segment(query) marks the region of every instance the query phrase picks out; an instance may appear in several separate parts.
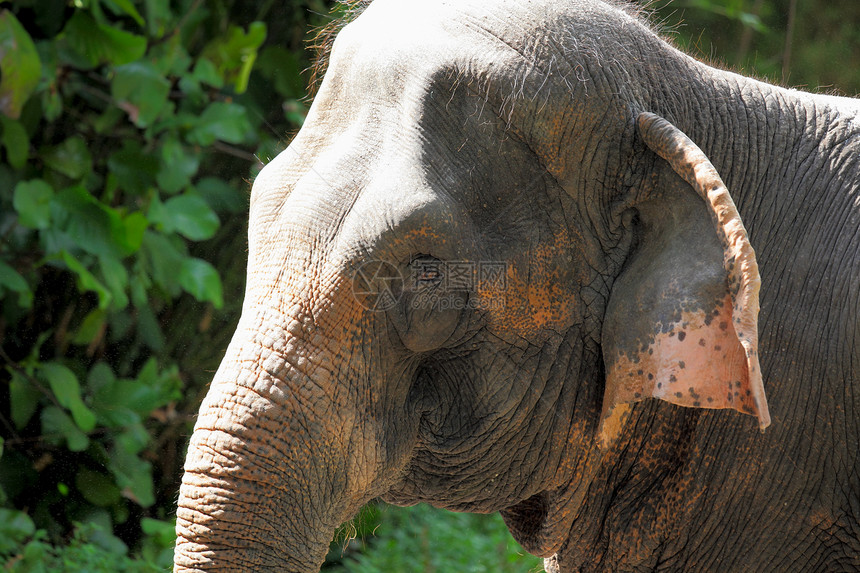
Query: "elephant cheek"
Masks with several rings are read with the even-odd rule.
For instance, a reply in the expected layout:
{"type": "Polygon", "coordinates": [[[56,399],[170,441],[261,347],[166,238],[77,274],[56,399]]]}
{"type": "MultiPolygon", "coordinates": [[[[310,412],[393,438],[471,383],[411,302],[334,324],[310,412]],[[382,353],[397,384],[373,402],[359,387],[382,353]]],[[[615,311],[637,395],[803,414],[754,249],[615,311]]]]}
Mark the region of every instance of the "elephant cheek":
{"type": "Polygon", "coordinates": [[[478,308],[485,309],[489,327],[496,333],[509,333],[518,337],[533,339],[547,332],[564,332],[580,318],[581,309],[578,303],[580,299],[579,285],[587,284],[588,279],[582,269],[590,268],[580,260],[572,260],[572,253],[581,252],[565,231],[560,231],[550,243],[536,246],[529,250],[527,258],[507,260],[496,274],[487,273],[478,284],[478,308]]]}

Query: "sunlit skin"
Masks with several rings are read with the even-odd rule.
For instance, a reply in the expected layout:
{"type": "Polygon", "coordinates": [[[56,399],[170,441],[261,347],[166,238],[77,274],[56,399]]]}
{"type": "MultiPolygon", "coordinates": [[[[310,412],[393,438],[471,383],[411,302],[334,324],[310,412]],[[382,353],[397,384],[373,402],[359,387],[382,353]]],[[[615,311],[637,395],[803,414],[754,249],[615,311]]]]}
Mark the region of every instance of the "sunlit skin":
{"type": "Polygon", "coordinates": [[[552,571],[728,571],[841,570],[856,565],[858,471],[856,327],[859,265],[860,123],[856,101],[785,90],[703,65],[668,46],[634,15],[600,1],[376,1],[338,35],[322,85],[300,133],[254,182],[250,213],[248,284],[241,322],[202,408],[189,449],[179,502],[175,570],[318,571],[335,528],[375,497],[403,505],[425,502],[454,511],[501,512],[514,537],[552,571]]]}

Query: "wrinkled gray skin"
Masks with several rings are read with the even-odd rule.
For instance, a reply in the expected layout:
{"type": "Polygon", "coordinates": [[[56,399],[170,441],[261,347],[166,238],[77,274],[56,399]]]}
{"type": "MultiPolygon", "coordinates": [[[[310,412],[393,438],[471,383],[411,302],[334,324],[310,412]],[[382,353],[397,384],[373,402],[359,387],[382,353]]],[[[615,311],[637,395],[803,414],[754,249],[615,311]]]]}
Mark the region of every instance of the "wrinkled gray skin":
{"type": "MultiPolygon", "coordinates": [[[[843,571],[860,569],[860,473],[858,469],[860,404],[860,122],[858,101],[783,89],[705,66],[673,49],[625,11],[600,2],[579,0],[376,1],[337,38],[328,71],[301,133],[255,180],[251,201],[248,284],[242,319],[203,406],[190,446],[179,503],[175,570],[317,571],[336,527],[376,496],[401,505],[422,502],[459,511],[502,512],[515,537],[556,571],[843,571]],[[619,277],[640,253],[660,250],[662,228],[705,260],[717,243],[701,202],[639,138],[634,120],[643,111],[655,112],[682,130],[705,152],[728,186],[755,247],[761,271],[760,357],[773,425],[760,434],[754,418],[729,410],[683,408],[652,399],[637,403],[614,446],[605,454],[595,445],[605,381],[602,324],[619,277]],[[413,292],[385,311],[364,309],[351,290],[356,271],[368,260],[390,261],[406,277],[412,260],[503,261],[508,269],[504,308],[437,309],[412,305],[413,292]]],[[[477,291],[457,294],[460,303],[492,297],[477,291]]]]}

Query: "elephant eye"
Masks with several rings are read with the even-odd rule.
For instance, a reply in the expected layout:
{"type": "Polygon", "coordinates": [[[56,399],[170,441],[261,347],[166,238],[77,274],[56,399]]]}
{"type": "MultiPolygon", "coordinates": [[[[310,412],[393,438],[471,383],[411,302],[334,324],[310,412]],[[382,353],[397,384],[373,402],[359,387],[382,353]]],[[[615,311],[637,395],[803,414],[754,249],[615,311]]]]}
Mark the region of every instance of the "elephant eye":
{"type": "Polygon", "coordinates": [[[422,269],[416,279],[419,282],[434,282],[442,278],[441,272],[437,269],[422,269]]]}
{"type": "Polygon", "coordinates": [[[445,276],[444,262],[431,257],[423,256],[414,259],[410,265],[410,280],[412,287],[417,290],[441,285],[444,280],[445,276]]]}

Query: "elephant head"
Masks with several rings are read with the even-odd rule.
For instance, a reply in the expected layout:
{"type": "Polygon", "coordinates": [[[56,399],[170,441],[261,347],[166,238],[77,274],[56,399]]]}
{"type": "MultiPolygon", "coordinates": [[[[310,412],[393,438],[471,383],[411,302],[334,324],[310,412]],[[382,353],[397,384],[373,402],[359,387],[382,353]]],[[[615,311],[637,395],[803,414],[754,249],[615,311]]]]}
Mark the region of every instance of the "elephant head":
{"type": "Polygon", "coordinates": [[[706,410],[735,409],[754,418],[723,411],[707,414],[755,436],[748,419],[765,428],[770,421],[757,354],[759,277],[755,254],[731,196],[711,157],[692,140],[712,145],[716,119],[704,121],[709,105],[739,103],[747,84],[697,63],[664,43],[636,17],[614,4],[583,0],[416,2],[377,0],[338,34],[324,80],[303,127],[288,148],[266,166],[253,184],[250,208],[248,280],[241,320],[203,405],[190,443],[179,502],[175,570],[317,571],[336,527],[374,497],[403,505],[423,502],[458,511],[500,512],[525,549],[547,558],[563,549],[587,501],[590,482],[631,447],[640,447],[651,469],[663,467],[684,442],[684,434],[706,410]],[[720,97],[697,99],[695,89],[706,86],[720,97]]]}

